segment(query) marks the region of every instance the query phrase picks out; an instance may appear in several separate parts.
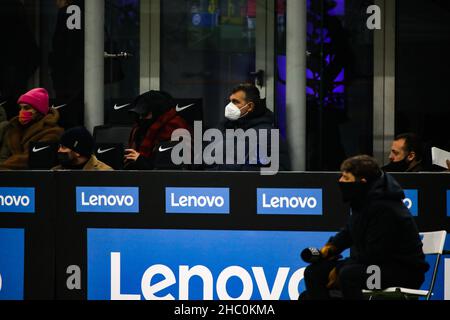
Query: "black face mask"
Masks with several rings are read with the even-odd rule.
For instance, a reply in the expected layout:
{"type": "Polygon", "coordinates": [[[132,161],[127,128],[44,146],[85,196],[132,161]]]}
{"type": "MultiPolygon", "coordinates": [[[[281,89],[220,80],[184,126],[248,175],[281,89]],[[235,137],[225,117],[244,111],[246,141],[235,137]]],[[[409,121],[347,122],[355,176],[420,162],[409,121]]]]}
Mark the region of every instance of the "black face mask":
{"type": "Polygon", "coordinates": [[[137,115],[136,113],[134,120],[138,127],[141,128],[147,129],[154,123],[156,118],[155,117],[153,113],[153,115],[150,119],[146,119],[146,116],[148,116],[144,114],[142,115],[137,115]]]}
{"type": "Polygon", "coordinates": [[[367,194],[368,190],[368,185],[367,183],[359,182],[350,182],[346,183],[342,182],[339,182],[339,186],[341,191],[343,201],[346,202],[352,202],[350,203],[356,202],[360,200],[363,200],[367,194]]]}
{"type": "Polygon", "coordinates": [[[65,152],[58,152],[57,157],[59,163],[64,167],[69,167],[72,165],[73,159],[71,158],[69,153],[65,152]]]}
{"type": "Polygon", "coordinates": [[[403,160],[395,162],[391,162],[387,165],[383,167],[383,170],[387,172],[406,172],[408,169],[410,165],[410,161],[409,163],[406,156],[403,160]]]}

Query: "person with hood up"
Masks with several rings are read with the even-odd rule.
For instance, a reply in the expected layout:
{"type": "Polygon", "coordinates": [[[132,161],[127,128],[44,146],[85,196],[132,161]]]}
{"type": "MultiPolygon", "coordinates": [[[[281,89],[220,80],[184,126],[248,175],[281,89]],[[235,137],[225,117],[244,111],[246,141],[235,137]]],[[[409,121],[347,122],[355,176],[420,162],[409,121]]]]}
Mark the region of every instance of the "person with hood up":
{"type": "Polygon", "coordinates": [[[304,271],[306,290],[302,295],[305,299],[318,300],[325,300],[330,299],[330,290],[340,290],[344,299],[358,300],[363,298],[362,290],[367,288],[367,279],[373,274],[367,271],[369,266],[378,266],[380,271],[380,289],[397,286],[415,289],[419,289],[425,279],[424,274],[429,268],[424,255],[418,229],[413,217],[402,201],[405,197],[403,190],[394,178],[389,173],[383,173],[376,161],[369,156],[363,155],[345,160],[340,168],[342,172],[339,183],[344,201],[350,203],[351,215],[347,224],[343,229],[328,241],[324,247],[320,249],[321,259],[317,262],[310,264],[304,271]],[[340,260],[340,254],[350,247],[350,258],[340,260]]]}
{"type": "Polygon", "coordinates": [[[152,90],[137,97],[133,104],[133,108],[129,111],[135,116],[135,124],[131,132],[129,140],[129,149],[124,150],[126,153],[124,158],[125,164],[124,166],[126,170],[152,170],[154,167],[154,157],[158,152],[157,147],[160,143],[171,141],[172,133],[178,129],[185,129],[191,131],[191,128],[185,119],[180,116],[176,109],[176,103],[172,96],[166,92],[152,90]]]}
{"type": "Polygon", "coordinates": [[[20,97],[17,102],[20,108],[19,116],[11,119],[5,130],[4,138],[0,147],[0,170],[24,170],[28,169],[28,152],[30,143],[35,142],[58,142],[64,130],[58,126],[59,114],[57,110],[49,107],[49,97],[46,89],[40,88],[35,88],[20,97]]]}

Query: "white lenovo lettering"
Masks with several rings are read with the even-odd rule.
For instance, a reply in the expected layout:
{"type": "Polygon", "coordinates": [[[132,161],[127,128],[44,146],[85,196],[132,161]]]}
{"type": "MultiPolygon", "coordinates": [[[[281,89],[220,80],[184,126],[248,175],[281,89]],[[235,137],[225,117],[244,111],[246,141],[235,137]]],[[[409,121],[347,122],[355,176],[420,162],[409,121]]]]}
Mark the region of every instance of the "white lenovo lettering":
{"type": "Polygon", "coordinates": [[[403,201],[405,205],[408,209],[411,209],[412,207],[412,200],[408,198],[405,198],[403,201]]]}
{"type": "Polygon", "coordinates": [[[4,195],[0,195],[0,206],[13,207],[11,206],[19,207],[17,206],[28,207],[30,204],[30,199],[28,196],[4,195]]]}
{"type": "Polygon", "coordinates": [[[297,269],[289,278],[290,268],[282,267],[278,269],[271,289],[270,287],[263,267],[251,267],[251,272],[240,266],[230,266],[221,270],[214,285],[215,280],[211,271],[208,267],[201,265],[197,265],[192,267],[181,265],[178,268],[178,279],[172,269],[166,265],[158,264],[150,266],[143,274],[141,282],[141,289],[142,295],[137,293],[129,294],[121,293],[121,253],[117,252],[111,252],[111,300],[141,300],[142,297],[147,300],[175,300],[174,294],[168,293],[166,289],[178,284],[178,300],[189,300],[190,287],[190,282],[193,277],[199,278],[202,282],[203,288],[203,300],[212,300],[214,297],[214,290],[220,300],[247,300],[251,299],[254,293],[256,287],[262,300],[279,300],[286,284],[290,300],[297,300],[299,296],[299,285],[303,278],[305,268],[297,269]],[[228,284],[231,278],[237,278],[242,284],[242,292],[236,297],[232,297],[228,291],[228,284]],[[157,294],[164,290],[166,290],[163,296],[157,294]],[[156,277],[158,282],[152,281],[156,277]]]}
{"type": "Polygon", "coordinates": [[[307,207],[312,209],[317,207],[317,199],[313,197],[280,197],[274,196],[267,199],[267,195],[263,192],[262,197],[263,207],[266,208],[303,208],[303,209],[307,207]]]}
{"type": "Polygon", "coordinates": [[[87,198],[85,192],[81,192],[81,202],[82,206],[112,206],[110,207],[119,206],[125,206],[129,207],[133,206],[134,202],[133,196],[129,195],[89,195],[87,198]]]}
{"type": "Polygon", "coordinates": [[[207,207],[211,208],[214,207],[223,207],[225,203],[224,197],[218,196],[182,196],[176,197],[175,193],[170,193],[170,202],[172,207],[198,207],[202,208],[207,207]]]}

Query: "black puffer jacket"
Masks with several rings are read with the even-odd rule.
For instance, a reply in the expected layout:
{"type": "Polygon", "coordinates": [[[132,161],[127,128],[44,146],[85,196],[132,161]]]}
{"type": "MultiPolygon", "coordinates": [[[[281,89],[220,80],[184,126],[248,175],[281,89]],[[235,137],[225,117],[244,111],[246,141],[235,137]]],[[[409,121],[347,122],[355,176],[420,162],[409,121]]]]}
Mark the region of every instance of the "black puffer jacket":
{"type": "Polygon", "coordinates": [[[422,245],[414,219],[402,201],[405,196],[401,187],[391,175],[385,173],[370,185],[369,190],[364,199],[357,204],[352,203],[352,214],[345,228],[340,231],[337,235],[331,238],[329,242],[336,246],[340,252],[351,247],[351,258],[362,264],[371,265],[396,264],[407,268],[412,271],[425,272],[430,268],[423,254],[422,245]]]}

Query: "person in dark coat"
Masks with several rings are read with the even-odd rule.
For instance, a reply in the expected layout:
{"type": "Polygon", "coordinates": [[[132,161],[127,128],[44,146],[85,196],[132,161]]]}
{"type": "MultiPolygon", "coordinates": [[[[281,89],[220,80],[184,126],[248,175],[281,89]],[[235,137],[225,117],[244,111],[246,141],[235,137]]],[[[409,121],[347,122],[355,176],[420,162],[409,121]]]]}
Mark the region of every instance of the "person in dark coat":
{"type": "Polygon", "coordinates": [[[425,164],[424,163],[424,146],[420,137],[413,133],[405,133],[403,134],[397,135],[392,143],[391,150],[389,157],[390,162],[382,168],[385,172],[419,172],[424,171],[425,164]]]}
{"type": "Polygon", "coordinates": [[[157,147],[162,143],[171,141],[172,133],[178,129],[186,129],[190,132],[191,128],[185,119],[180,116],[176,110],[176,103],[172,96],[166,92],[152,90],[137,97],[130,112],[134,114],[135,118],[135,124],[131,132],[129,140],[129,149],[125,149],[125,164],[124,166],[126,170],[150,170],[154,169],[154,157],[158,152],[157,147]]]}
{"type": "MultiPolygon", "coordinates": [[[[236,157],[238,144],[234,142],[234,149],[235,159],[234,164],[229,164],[225,163],[214,167],[215,170],[232,171],[253,171],[268,166],[267,161],[271,159],[262,159],[259,152],[262,143],[267,142],[267,155],[273,159],[274,155],[270,153],[272,149],[272,142],[271,130],[275,129],[274,122],[274,114],[266,106],[264,100],[260,98],[260,93],[257,87],[252,84],[242,84],[233,89],[229,99],[230,103],[225,108],[225,120],[219,127],[224,136],[224,147],[226,147],[226,130],[236,130],[242,129],[244,131],[251,130],[255,130],[258,140],[255,146],[249,145],[245,140],[245,163],[240,163],[236,157]],[[267,141],[260,141],[260,131],[264,129],[267,133],[267,141]]],[[[280,136],[278,143],[279,171],[289,171],[291,168],[287,144],[280,136]]],[[[224,155],[228,154],[226,149],[224,149],[224,155]]]]}
{"type": "Polygon", "coordinates": [[[343,200],[350,203],[351,215],[347,224],[339,233],[329,239],[328,243],[320,250],[322,257],[320,261],[309,265],[305,270],[306,298],[324,300],[330,298],[330,290],[341,290],[344,299],[363,299],[362,289],[367,288],[367,279],[372,274],[368,272],[368,266],[378,266],[381,272],[380,277],[380,289],[396,286],[419,289],[424,281],[424,274],[430,268],[424,256],[417,226],[411,214],[402,201],[405,196],[403,190],[394,178],[387,173],[383,173],[374,159],[368,156],[358,156],[345,160],[341,167],[342,174],[339,183],[342,192],[343,200]],[[341,253],[350,247],[350,257],[342,261],[338,258],[341,253]]]}

